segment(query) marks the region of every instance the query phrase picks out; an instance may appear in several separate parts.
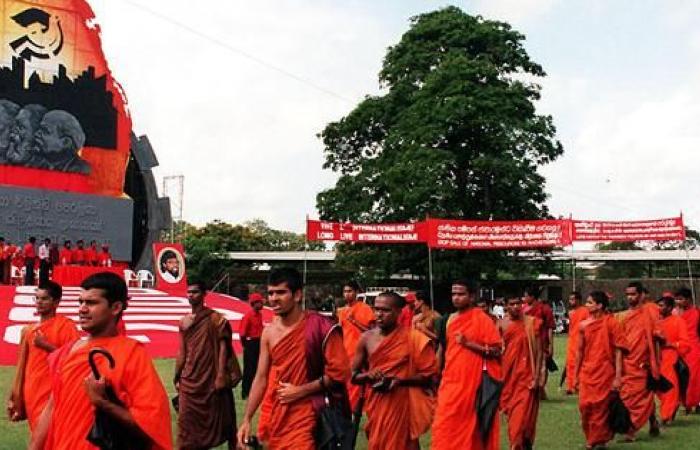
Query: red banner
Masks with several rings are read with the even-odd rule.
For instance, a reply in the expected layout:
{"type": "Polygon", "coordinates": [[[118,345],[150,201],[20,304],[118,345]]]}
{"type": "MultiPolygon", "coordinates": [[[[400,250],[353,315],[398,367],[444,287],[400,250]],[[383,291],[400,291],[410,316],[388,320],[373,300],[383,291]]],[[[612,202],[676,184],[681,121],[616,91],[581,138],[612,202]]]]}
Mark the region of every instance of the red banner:
{"type": "Polygon", "coordinates": [[[495,221],[471,221],[430,219],[428,223],[429,229],[429,245],[433,248],[472,250],[482,249],[501,250],[524,248],[535,248],[565,246],[571,244],[570,225],[570,220],[495,221]]]}
{"type": "Polygon", "coordinates": [[[635,221],[595,221],[573,220],[573,241],[590,241],[601,242],[618,241],[622,242],[639,241],[680,241],[685,240],[685,230],[682,217],[664,219],[635,221]]]}
{"type": "Polygon", "coordinates": [[[156,279],[156,288],[169,293],[184,293],[187,289],[187,281],[183,246],[180,244],[153,243],[154,267],[154,271],[156,279]]]}
{"type": "Polygon", "coordinates": [[[397,244],[410,243],[423,243],[427,241],[427,227],[425,222],[384,224],[358,224],[330,222],[315,220],[307,220],[307,238],[311,241],[339,241],[348,242],[397,244]]]}

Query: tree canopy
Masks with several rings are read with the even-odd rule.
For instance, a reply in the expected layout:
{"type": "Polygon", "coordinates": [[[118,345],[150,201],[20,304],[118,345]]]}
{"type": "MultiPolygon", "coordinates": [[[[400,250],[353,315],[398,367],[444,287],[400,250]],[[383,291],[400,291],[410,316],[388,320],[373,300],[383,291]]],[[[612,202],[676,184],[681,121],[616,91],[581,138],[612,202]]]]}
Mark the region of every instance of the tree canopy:
{"type": "MultiPolygon", "coordinates": [[[[545,76],[543,68],[529,57],[523,45],[525,36],[506,23],[470,15],[454,6],[412,17],[409,29],[397,44],[388,49],[379,77],[382,94],[367,97],[343,118],[327,125],[320,135],[324,145],[325,168],[340,173],[335,186],[317,194],[317,206],[323,219],[360,222],[382,222],[420,220],[427,216],[472,219],[531,219],[548,217],[544,181],[537,168],[556,159],[564,150],[556,137],[552,116],[537,114],[535,103],[540,97],[541,87],[532,80],[545,76]]],[[[415,269],[425,258],[425,249],[397,247],[383,252],[392,254],[388,270],[415,269]]],[[[465,253],[443,252],[449,255],[449,264],[474,258],[465,253]]],[[[499,255],[482,253],[477,259],[481,262],[503,262],[499,255]]]]}

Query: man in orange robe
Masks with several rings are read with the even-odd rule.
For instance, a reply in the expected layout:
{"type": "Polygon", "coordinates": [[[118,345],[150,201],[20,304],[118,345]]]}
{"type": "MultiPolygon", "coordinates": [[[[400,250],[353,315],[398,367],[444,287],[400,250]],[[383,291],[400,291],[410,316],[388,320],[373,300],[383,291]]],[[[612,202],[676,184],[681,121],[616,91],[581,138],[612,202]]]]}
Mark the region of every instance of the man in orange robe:
{"type": "Polygon", "coordinates": [[[88,337],[68,344],[52,354],[49,364],[51,372],[51,397],[40,418],[29,447],[30,450],[91,450],[95,448],[86,438],[94,422],[95,410],[99,410],[129,431],[130,439],[144,440],[152,450],[168,450],[172,448],[169,405],[165,390],[151,360],[142,344],[136,341],[117,334],[116,324],[127,305],[128,294],[125,281],[113,273],[97,273],[85,279],[81,285],[82,289],[79,300],[79,322],[82,329],[88,333],[88,337]],[[98,347],[110,353],[116,362],[112,369],[103,355],[95,355],[95,361],[101,376],[97,381],[91,374],[88,358],[90,351],[98,347]],[[112,388],[124,406],[111,402],[106,395],[107,386],[112,388]]]}
{"type": "Polygon", "coordinates": [[[54,351],[69,342],[73,342],[78,338],[78,334],[75,323],[67,318],[56,314],[62,295],[62,287],[53,281],[47,281],[37,289],[35,298],[37,315],[41,318],[38,324],[25,327],[22,332],[22,336],[19,346],[19,356],[12,393],[8,402],[8,414],[11,421],[27,419],[31,431],[36,425],[39,417],[49,399],[50,393],[48,357],[54,351]]]}
{"type": "Polygon", "coordinates": [[[353,364],[353,383],[370,385],[367,395],[366,408],[367,420],[366,429],[369,445],[367,450],[419,450],[419,437],[429,429],[434,411],[434,398],[430,389],[433,379],[438,374],[434,348],[429,338],[422,333],[397,323],[406,301],[394,292],[384,292],[377,297],[373,308],[377,327],[363,334],[360,340],[353,364]]]}
{"type": "Polygon", "coordinates": [[[680,357],[684,357],[690,350],[687,332],[684,321],[678,316],[672,314],[675,306],[675,297],[665,296],[660,299],[658,303],[661,318],[657,324],[655,335],[660,344],[661,354],[660,373],[673,384],[672,389],[664,393],[657,393],[660,403],[659,411],[662,425],[666,425],[674,419],[681,402],[678,378],[675,368],[676,363],[680,357]]]}
{"type": "Polygon", "coordinates": [[[575,385],[579,392],[579,408],[582,426],[586,439],[586,449],[603,448],[613,437],[613,433],[608,424],[610,397],[611,391],[618,391],[621,385],[623,352],[627,351],[627,344],[621,327],[614,317],[607,312],[609,301],[607,294],[601,291],[593,291],[585,303],[591,317],[582,321],[579,326],[578,348],[575,369],[575,385]]]}
{"type": "MultiPolygon", "coordinates": [[[[346,303],[345,307],[339,309],[337,313],[338,317],[338,321],[342,329],[343,337],[343,341],[348,361],[353,361],[354,357],[360,337],[363,333],[373,327],[374,316],[371,307],[356,298],[360,290],[360,286],[356,281],[352,280],[344,284],[343,289],[343,296],[346,303]]],[[[354,412],[361,394],[361,388],[349,382],[347,388],[350,400],[351,407],[354,412]]]]}
{"type": "Polygon", "coordinates": [[[638,282],[633,282],[625,289],[629,310],[617,314],[629,346],[629,352],[624,355],[622,385],[620,392],[621,399],[629,411],[632,423],[632,429],[627,433],[625,440],[629,442],[634,441],[636,432],[649,421],[650,428],[649,432],[652,437],[659,435],[659,425],[655,415],[654,391],[648,389],[647,381],[650,374],[655,379],[659,378],[658,358],[653,339],[653,333],[656,324],[648,308],[642,305],[643,288],[638,282]]]}
{"type": "MultiPolygon", "coordinates": [[[[524,303],[523,310],[526,315],[536,317],[541,320],[540,334],[540,338],[545,360],[553,357],[553,353],[554,337],[553,333],[556,326],[552,309],[550,306],[539,299],[541,292],[541,287],[537,286],[528,286],[523,293],[523,299],[524,303]]],[[[546,384],[549,374],[545,364],[542,368],[544,383],[540,391],[542,400],[547,400],[546,389],[546,384]]]]}
{"type": "Polygon", "coordinates": [[[690,347],[690,350],[685,359],[690,371],[690,377],[688,386],[683,403],[687,414],[691,412],[694,408],[698,411],[700,402],[700,338],[699,334],[700,326],[700,309],[693,305],[692,291],[687,288],[680,288],[674,294],[678,311],[685,324],[690,347]]]}
{"type": "Polygon", "coordinates": [[[514,297],[507,300],[507,315],[499,324],[504,343],[504,353],[502,359],[504,383],[501,399],[501,407],[508,420],[508,433],[511,450],[531,450],[534,444],[540,400],[540,391],[543,381],[541,367],[544,362],[542,348],[539,335],[540,319],[529,316],[524,316],[522,312],[522,298],[514,297]]]}
{"type": "Polygon", "coordinates": [[[314,312],[304,311],[301,306],[303,287],[301,275],[294,269],[282,268],[271,272],[268,281],[268,302],[276,317],[270,325],[263,330],[259,363],[247,402],[243,419],[238,431],[238,446],[244,450],[252,435],[252,420],[256,411],[262,404],[258,427],[258,435],[271,450],[315,450],[314,431],[317,421],[317,415],[324,402],[324,392],[349,417],[350,413],[345,386],[350,377],[350,367],[343,346],[343,340],[340,328],[328,319],[314,312]]]}
{"type": "Polygon", "coordinates": [[[569,324],[567,348],[566,361],[566,391],[567,395],[573,395],[575,391],[575,373],[576,353],[578,349],[578,328],[581,321],[589,317],[588,309],[583,305],[581,293],[574,290],[569,297],[569,324]]]}
{"type": "Polygon", "coordinates": [[[432,427],[432,450],[499,450],[499,420],[496,416],[484,441],[479,430],[479,417],[475,406],[477,394],[481,384],[482,376],[487,373],[496,380],[502,380],[499,358],[501,349],[501,341],[498,329],[491,318],[475,306],[476,287],[470,282],[463,279],[452,284],[452,303],[458,311],[447,318],[445,341],[446,345],[441,344],[438,357],[445,362],[438,394],[434,423],[432,427]]]}

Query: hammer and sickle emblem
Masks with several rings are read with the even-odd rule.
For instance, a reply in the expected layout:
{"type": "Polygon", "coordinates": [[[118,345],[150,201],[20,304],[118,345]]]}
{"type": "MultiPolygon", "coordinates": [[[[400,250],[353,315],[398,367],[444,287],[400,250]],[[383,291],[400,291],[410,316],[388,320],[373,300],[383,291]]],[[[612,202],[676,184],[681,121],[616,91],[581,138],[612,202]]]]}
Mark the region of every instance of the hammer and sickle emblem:
{"type": "Polygon", "coordinates": [[[13,41],[9,44],[12,49],[24,59],[29,61],[33,58],[43,59],[47,59],[60,53],[64,44],[64,37],[60,21],[58,16],[52,16],[48,13],[38,8],[29,8],[11,17],[15,22],[27,30],[25,35],[13,41]]]}

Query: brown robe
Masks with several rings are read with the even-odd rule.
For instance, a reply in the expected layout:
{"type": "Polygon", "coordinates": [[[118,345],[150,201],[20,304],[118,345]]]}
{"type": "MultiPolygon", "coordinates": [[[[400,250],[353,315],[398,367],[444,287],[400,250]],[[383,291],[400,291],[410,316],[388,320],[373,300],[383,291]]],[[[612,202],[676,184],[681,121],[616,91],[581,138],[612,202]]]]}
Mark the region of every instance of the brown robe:
{"type": "Polygon", "coordinates": [[[206,307],[194,316],[185,317],[180,325],[182,366],[179,377],[179,406],[177,443],[179,449],[202,448],[212,448],[234,438],[236,431],[235,410],[232,391],[235,375],[241,373],[231,345],[232,332],[230,325],[224,316],[206,307]],[[227,366],[224,370],[227,375],[227,388],[218,391],[214,388],[219,364],[218,357],[221,345],[227,345],[227,366]]]}

